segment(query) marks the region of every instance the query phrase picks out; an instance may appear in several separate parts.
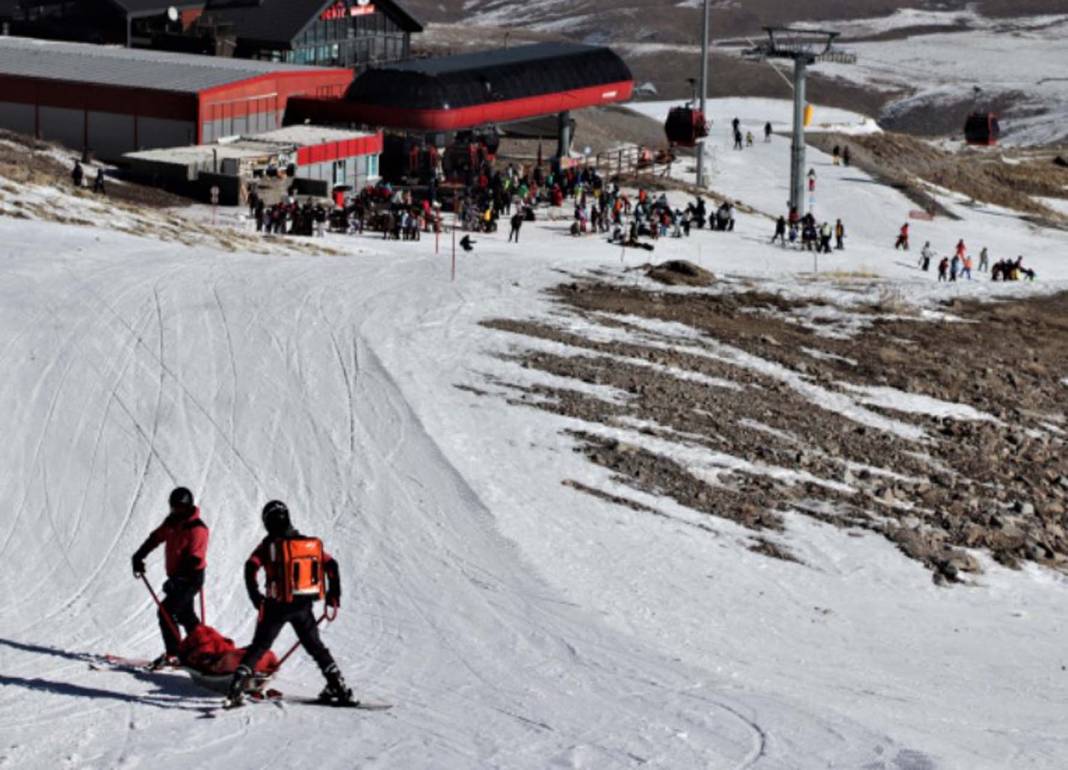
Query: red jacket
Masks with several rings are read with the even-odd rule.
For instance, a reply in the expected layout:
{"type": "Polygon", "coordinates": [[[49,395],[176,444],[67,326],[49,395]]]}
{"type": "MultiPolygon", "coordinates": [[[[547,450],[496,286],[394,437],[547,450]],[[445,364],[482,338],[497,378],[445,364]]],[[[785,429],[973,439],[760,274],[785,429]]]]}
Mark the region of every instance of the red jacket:
{"type": "Polygon", "coordinates": [[[169,516],[148,537],[138,552],[142,558],[152,551],[160,544],[165,544],[165,567],[168,578],[188,574],[206,569],[206,556],[209,538],[209,529],[200,517],[200,511],[198,507],[191,516],[184,518],[169,516]]]}

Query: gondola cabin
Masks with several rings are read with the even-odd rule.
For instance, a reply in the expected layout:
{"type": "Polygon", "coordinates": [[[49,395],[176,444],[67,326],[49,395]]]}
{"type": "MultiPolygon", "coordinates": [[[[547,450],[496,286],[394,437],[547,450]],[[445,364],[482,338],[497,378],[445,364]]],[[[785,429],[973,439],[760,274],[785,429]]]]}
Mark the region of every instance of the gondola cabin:
{"type": "Polygon", "coordinates": [[[974,113],[968,117],[965,126],[965,139],[968,145],[985,146],[993,146],[997,144],[1000,133],[1000,128],[997,114],[991,113],[974,113]]]}
{"type": "Polygon", "coordinates": [[[665,123],[665,132],[669,141],[673,145],[685,147],[693,147],[697,141],[708,136],[709,128],[703,112],[690,106],[680,106],[671,109],[665,123]]]}

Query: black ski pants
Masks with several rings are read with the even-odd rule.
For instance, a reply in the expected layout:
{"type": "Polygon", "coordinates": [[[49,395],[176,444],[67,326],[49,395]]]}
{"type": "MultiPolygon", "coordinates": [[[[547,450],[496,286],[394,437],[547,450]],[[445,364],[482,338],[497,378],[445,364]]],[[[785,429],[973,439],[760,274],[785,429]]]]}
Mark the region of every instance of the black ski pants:
{"type": "Polygon", "coordinates": [[[334,664],[332,655],[322,642],[312,609],[313,604],[305,598],[292,603],[285,603],[266,600],[262,615],[257,624],[253,640],[247,648],[240,665],[253,671],[260,659],[271,647],[279,634],[287,623],[292,626],[300,643],[324,673],[334,664]]]}
{"type": "Polygon", "coordinates": [[[194,601],[203,584],[203,570],[188,576],[178,576],[169,578],[163,585],[164,597],[161,602],[163,609],[157,613],[167,655],[177,655],[180,640],[172,629],[181,626],[189,634],[201,624],[194,608],[194,601]],[[171,622],[167,621],[168,614],[171,622]]]}

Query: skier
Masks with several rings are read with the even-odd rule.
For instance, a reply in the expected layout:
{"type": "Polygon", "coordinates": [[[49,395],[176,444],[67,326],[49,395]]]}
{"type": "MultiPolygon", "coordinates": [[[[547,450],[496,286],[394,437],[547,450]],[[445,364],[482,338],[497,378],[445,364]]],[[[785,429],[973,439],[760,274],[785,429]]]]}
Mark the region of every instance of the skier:
{"type": "Polygon", "coordinates": [[[786,219],[781,214],[776,223],[775,230],[771,243],[774,244],[778,239],[784,248],[786,244],[786,219]]]}
{"type": "Polygon", "coordinates": [[[842,221],[839,217],[836,222],[835,228],[836,250],[844,250],[844,245],[845,229],[842,221]]]}
{"type": "Polygon", "coordinates": [[[518,244],[520,231],[523,221],[523,213],[517,209],[510,219],[510,232],[508,242],[512,242],[514,240],[518,244]]]}
{"type": "Polygon", "coordinates": [[[943,282],[947,280],[947,278],[949,267],[949,260],[947,257],[943,257],[938,264],[938,281],[943,282]]]}
{"type": "Polygon", "coordinates": [[[174,630],[180,624],[189,634],[201,623],[194,610],[194,600],[203,585],[209,529],[200,517],[200,509],[195,506],[193,495],[187,488],[177,487],[169,495],[170,513],[159,527],[154,530],[132,556],[133,575],[140,579],[145,573],[145,557],[161,544],[165,544],[165,566],[167,579],[163,587],[164,595],[159,613],[159,623],[166,651],[149,666],[154,669],[176,662],[179,642],[174,630]]]}
{"type": "Polygon", "coordinates": [[[989,270],[989,256],[987,247],[984,246],[981,250],[979,260],[978,271],[983,272],[989,270]]]}
{"type": "Polygon", "coordinates": [[[909,250],[909,225],[907,222],[900,228],[899,235],[895,243],[895,250],[900,249],[909,250]]]}
{"type": "Polygon", "coordinates": [[[770,121],[765,123],[764,130],[764,139],[765,143],[770,143],[773,129],[770,121]]]}
{"type": "Polygon", "coordinates": [[[956,282],[960,272],[961,262],[960,258],[955,253],[950,263],[950,282],[956,282]]]}
{"type": "Polygon", "coordinates": [[[290,624],[304,648],[318,665],[327,683],[319,698],[325,702],[354,703],[353,696],[331,654],[321,640],[311,608],[316,600],[324,597],[328,606],[337,609],[340,605],[340,583],[338,563],[323,549],[320,540],[303,536],[292,526],[288,507],[282,501],[272,500],[262,509],[262,520],[267,534],[245,563],[244,575],[249,598],[260,613],[254,636],[232,678],[225,706],[240,705],[255,665],[268,650],[286,624],[290,624]],[[260,591],[257,576],[262,567],[265,572],[266,598],[260,591]],[[296,564],[311,566],[302,571],[296,564]]]}
{"type": "Polygon", "coordinates": [[[960,239],[957,244],[955,248],[955,254],[958,259],[963,260],[966,253],[966,247],[963,239],[960,239]]]}
{"type": "Polygon", "coordinates": [[[935,253],[928,240],[921,251],[920,266],[923,271],[927,272],[929,269],[931,261],[935,255],[935,253]]]}

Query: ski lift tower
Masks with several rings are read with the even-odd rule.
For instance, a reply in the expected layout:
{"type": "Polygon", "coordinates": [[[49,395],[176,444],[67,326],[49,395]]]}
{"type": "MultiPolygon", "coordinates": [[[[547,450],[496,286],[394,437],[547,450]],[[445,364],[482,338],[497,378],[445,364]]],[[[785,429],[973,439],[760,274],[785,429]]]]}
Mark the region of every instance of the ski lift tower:
{"type": "Polygon", "coordinates": [[[765,27],[769,40],[743,52],[747,58],[759,60],[788,59],[794,62],[793,90],[794,94],[793,129],[791,151],[790,207],[802,211],[804,199],[805,171],[805,147],[804,132],[806,100],[805,93],[805,82],[808,67],[818,63],[827,62],[851,64],[856,62],[856,55],[836,48],[834,43],[841,33],[835,31],[784,27],[765,27]]]}

